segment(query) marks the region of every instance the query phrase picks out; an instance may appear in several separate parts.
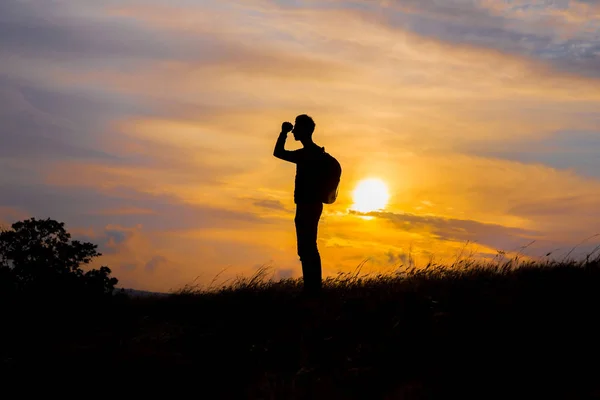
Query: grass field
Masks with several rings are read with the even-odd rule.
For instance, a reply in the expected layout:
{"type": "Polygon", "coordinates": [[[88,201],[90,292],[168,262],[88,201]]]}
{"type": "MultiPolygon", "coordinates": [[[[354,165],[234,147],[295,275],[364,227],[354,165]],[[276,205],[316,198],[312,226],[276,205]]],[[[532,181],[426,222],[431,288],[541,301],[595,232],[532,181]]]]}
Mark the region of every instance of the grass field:
{"type": "Polygon", "coordinates": [[[304,298],[299,280],[264,281],[264,272],[208,293],[189,288],[167,297],[129,298],[117,295],[107,303],[89,303],[66,300],[7,299],[3,304],[4,324],[1,351],[3,366],[15,371],[44,370],[58,365],[75,366],[79,370],[103,368],[113,376],[137,373],[163,377],[163,381],[193,379],[188,381],[203,398],[276,399],[347,399],[528,398],[600,398],[600,323],[600,261],[517,263],[513,261],[483,265],[466,261],[450,267],[432,265],[422,270],[401,270],[393,275],[363,277],[348,273],[328,280],[320,298],[304,298]]]}

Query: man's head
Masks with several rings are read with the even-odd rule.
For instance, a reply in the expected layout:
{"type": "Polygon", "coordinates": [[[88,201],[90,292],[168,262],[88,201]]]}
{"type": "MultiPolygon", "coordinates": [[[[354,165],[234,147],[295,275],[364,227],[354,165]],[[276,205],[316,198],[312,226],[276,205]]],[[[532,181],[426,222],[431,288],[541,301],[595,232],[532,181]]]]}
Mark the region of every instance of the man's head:
{"type": "Polygon", "coordinates": [[[295,140],[300,141],[311,139],[313,133],[315,129],[315,124],[312,118],[305,114],[303,114],[296,117],[294,127],[292,131],[295,140]]]}

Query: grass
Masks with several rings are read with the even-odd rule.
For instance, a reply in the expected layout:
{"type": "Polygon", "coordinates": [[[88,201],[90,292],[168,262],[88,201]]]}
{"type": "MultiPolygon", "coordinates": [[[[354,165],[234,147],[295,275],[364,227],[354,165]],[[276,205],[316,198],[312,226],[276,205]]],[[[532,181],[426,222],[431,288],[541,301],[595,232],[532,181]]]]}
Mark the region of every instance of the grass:
{"type": "Polygon", "coordinates": [[[483,265],[471,260],[459,260],[448,266],[431,264],[421,269],[403,268],[389,275],[364,275],[358,270],[325,280],[323,295],[318,298],[303,297],[301,280],[269,281],[267,268],[259,270],[255,276],[204,290],[192,285],[168,297],[132,299],[116,296],[110,304],[94,305],[85,304],[56,306],[49,302],[32,301],[9,305],[3,310],[8,329],[2,330],[0,357],[12,371],[55,368],[57,364],[76,365],[78,369],[102,367],[113,376],[136,373],[159,375],[163,381],[178,380],[177,388],[193,386],[203,398],[262,399],[373,399],[504,398],[599,398],[600,327],[597,320],[600,312],[600,260],[590,257],[582,261],[556,261],[536,262],[498,259],[483,265]]]}

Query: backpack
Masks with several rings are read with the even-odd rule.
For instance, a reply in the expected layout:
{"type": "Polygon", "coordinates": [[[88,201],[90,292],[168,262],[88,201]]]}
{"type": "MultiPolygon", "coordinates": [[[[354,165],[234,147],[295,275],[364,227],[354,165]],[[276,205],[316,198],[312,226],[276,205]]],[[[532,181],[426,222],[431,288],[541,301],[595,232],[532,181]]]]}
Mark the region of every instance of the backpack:
{"type": "Polygon", "coordinates": [[[342,169],[340,163],[332,156],[329,153],[323,152],[322,169],[323,173],[322,178],[321,195],[323,204],[332,204],[336,201],[338,194],[338,187],[340,182],[342,169]]]}

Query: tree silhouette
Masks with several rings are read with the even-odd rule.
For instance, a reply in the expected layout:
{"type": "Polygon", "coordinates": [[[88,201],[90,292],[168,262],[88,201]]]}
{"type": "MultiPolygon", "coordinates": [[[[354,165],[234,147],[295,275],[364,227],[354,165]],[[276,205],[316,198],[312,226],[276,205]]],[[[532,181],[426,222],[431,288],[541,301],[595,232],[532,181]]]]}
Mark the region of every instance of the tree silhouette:
{"type": "Polygon", "coordinates": [[[81,266],[88,264],[95,258],[102,255],[97,250],[97,245],[91,243],[71,240],[71,235],[64,229],[64,224],[51,219],[39,220],[33,218],[14,223],[11,229],[0,232],[0,279],[4,280],[0,288],[5,290],[28,291],[33,290],[46,293],[50,291],[79,291],[96,294],[111,294],[118,280],[110,276],[111,270],[105,265],[98,270],[94,269],[84,272],[81,266]]]}

